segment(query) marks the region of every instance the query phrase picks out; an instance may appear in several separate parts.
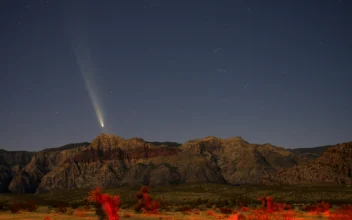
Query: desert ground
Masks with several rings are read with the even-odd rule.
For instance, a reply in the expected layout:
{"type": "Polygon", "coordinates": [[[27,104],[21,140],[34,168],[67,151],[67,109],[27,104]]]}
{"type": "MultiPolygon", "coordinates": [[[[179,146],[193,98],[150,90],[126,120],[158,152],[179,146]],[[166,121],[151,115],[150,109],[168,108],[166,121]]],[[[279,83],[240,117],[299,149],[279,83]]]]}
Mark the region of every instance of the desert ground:
{"type": "MultiPolygon", "coordinates": [[[[190,185],[169,186],[161,187],[150,187],[150,194],[151,198],[160,202],[160,207],[157,214],[137,213],[133,208],[136,201],[134,196],[139,188],[123,186],[117,189],[104,189],[104,192],[113,195],[119,195],[121,203],[119,211],[120,219],[163,219],[167,220],[186,219],[192,220],[203,219],[241,219],[235,216],[242,214],[248,219],[349,219],[345,216],[332,218],[330,213],[336,213],[338,208],[342,205],[347,205],[352,203],[352,187],[331,185],[307,186],[240,186],[209,184],[194,184],[190,185]],[[268,213],[257,211],[264,209],[261,202],[257,198],[271,196],[276,203],[291,205],[292,209],[275,212],[269,215],[268,213]],[[319,211],[315,210],[316,206],[323,203],[329,205],[328,210],[319,211]]],[[[94,206],[89,205],[88,209],[84,199],[88,197],[89,189],[80,189],[76,190],[60,190],[43,193],[33,194],[0,194],[0,201],[3,205],[3,209],[0,213],[0,220],[5,219],[11,220],[50,219],[54,220],[99,219],[95,214],[94,206]],[[34,201],[38,208],[34,211],[20,210],[16,213],[11,212],[10,207],[14,202],[23,203],[30,200],[34,201]]]]}

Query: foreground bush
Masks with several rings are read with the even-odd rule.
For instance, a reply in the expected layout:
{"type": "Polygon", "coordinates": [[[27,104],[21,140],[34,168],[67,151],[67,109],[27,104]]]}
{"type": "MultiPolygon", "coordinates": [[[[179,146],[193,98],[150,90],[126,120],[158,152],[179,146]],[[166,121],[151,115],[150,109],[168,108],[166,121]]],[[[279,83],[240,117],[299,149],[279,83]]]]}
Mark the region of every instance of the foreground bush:
{"type": "Polygon", "coordinates": [[[67,211],[68,204],[64,203],[65,202],[61,202],[57,204],[55,208],[55,211],[59,213],[66,213],[67,211]]]}
{"type": "Polygon", "coordinates": [[[33,212],[37,211],[38,207],[34,201],[33,200],[29,200],[22,206],[24,206],[24,210],[31,212],[33,212]]]}
{"type": "Polygon", "coordinates": [[[0,201],[0,211],[5,211],[7,207],[6,206],[6,205],[8,201],[0,201]]]}
{"type": "Polygon", "coordinates": [[[19,212],[21,208],[21,204],[19,202],[15,201],[11,204],[10,209],[11,213],[18,213],[19,212]]]}
{"type": "Polygon", "coordinates": [[[158,201],[154,200],[151,199],[149,195],[149,189],[147,186],[143,186],[138,193],[135,194],[135,198],[137,199],[137,203],[135,204],[134,209],[137,212],[143,212],[151,214],[157,214],[160,207],[160,203],[158,201]]]}
{"type": "MultiPolygon", "coordinates": [[[[103,211],[108,218],[110,220],[119,220],[118,212],[118,208],[120,204],[119,196],[111,196],[107,194],[102,194],[101,188],[97,187],[96,189],[91,191],[88,200],[96,204],[98,208],[101,207],[103,211]]],[[[99,219],[102,215],[102,213],[98,213],[100,214],[99,219]]]]}

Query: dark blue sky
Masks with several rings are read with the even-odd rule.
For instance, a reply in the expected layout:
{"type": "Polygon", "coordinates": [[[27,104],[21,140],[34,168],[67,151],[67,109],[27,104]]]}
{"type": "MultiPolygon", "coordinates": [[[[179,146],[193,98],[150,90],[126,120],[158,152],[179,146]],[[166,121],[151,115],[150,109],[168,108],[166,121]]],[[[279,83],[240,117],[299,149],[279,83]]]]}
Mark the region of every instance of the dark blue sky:
{"type": "Polygon", "coordinates": [[[0,114],[0,148],[12,150],[38,150],[49,147],[55,147],[74,142],[89,141],[102,132],[115,134],[127,138],[138,136],[150,141],[183,141],[210,135],[222,137],[240,136],[252,143],[270,143],[289,148],[316,146],[350,141],[352,132],[352,74],[352,4],[351,0],[257,0],[253,1],[215,0],[148,1],[120,0],[64,0],[33,1],[1,0],[0,5],[0,114]],[[84,79],[86,78],[103,118],[105,127],[101,128],[84,79]]]}

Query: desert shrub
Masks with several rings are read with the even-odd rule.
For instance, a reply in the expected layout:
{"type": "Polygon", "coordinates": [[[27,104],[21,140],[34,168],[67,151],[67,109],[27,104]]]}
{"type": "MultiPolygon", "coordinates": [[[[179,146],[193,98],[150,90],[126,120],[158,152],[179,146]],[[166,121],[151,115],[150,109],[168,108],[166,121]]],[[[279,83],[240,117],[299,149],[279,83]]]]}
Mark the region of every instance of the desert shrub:
{"type": "Polygon", "coordinates": [[[97,203],[93,206],[95,206],[95,214],[98,218],[100,220],[104,220],[108,217],[107,216],[103,210],[103,208],[101,204],[99,203],[97,203]]]}
{"type": "Polygon", "coordinates": [[[219,209],[222,214],[231,214],[232,213],[232,209],[225,207],[223,207],[219,209]]]}
{"type": "Polygon", "coordinates": [[[248,205],[248,201],[247,201],[244,199],[236,199],[235,204],[237,205],[235,206],[243,207],[247,207],[248,205]]]}
{"type": "Polygon", "coordinates": [[[66,214],[71,215],[73,215],[75,210],[71,208],[67,208],[67,210],[66,214]]]}
{"type": "Polygon", "coordinates": [[[212,208],[214,204],[212,202],[208,202],[207,204],[206,202],[206,207],[208,208],[212,208]]]}
{"type": "Polygon", "coordinates": [[[330,204],[328,203],[326,203],[322,201],[322,202],[317,204],[311,205],[306,205],[306,208],[305,206],[304,211],[309,212],[324,212],[329,210],[330,208],[330,204]]]}
{"type": "Polygon", "coordinates": [[[8,201],[0,201],[0,211],[6,211],[8,207],[7,204],[8,201]]]}
{"type": "Polygon", "coordinates": [[[102,204],[99,202],[101,198],[102,192],[101,188],[98,187],[94,189],[89,193],[88,201],[93,202],[95,210],[95,215],[99,218],[97,219],[101,220],[107,219],[107,216],[103,209],[102,204]]]}
{"type": "Polygon", "coordinates": [[[50,213],[50,210],[48,206],[39,206],[36,211],[39,213],[46,213],[46,214],[50,213]]]}
{"type": "Polygon", "coordinates": [[[206,203],[202,198],[198,198],[197,201],[197,205],[201,205],[206,203]]]}
{"type": "Polygon", "coordinates": [[[79,203],[71,203],[71,207],[72,209],[76,209],[80,207],[79,203]]]}
{"type": "Polygon", "coordinates": [[[159,207],[160,209],[160,204],[158,201],[154,200],[151,199],[149,195],[149,188],[146,186],[144,186],[140,188],[139,193],[138,191],[135,195],[136,200],[137,198],[137,202],[133,207],[136,212],[144,212],[154,214],[158,213],[159,207]]]}
{"type": "Polygon", "coordinates": [[[60,202],[56,205],[55,210],[56,212],[61,213],[66,213],[67,211],[68,204],[64,202],[60,202]]]}
{"type": "Polygon", "coordinates": [[[147,186],[143,186],[141,187],[139,192],[144,193],[142,194],[146,193],[149,194],[149,187],[147,186]]]}
{"type": "Polygon", "coordinates": [[[193,209],[191,206],[183,206],[176,209],[176,210],[180,212],[185,212],[189,211],[193,209]]]}
{"type": "Polygon", "coordinates": [[[119,196],[115,195],[116,196],[111,196],[107,194],[102,194],[101,188],[98,187],[93,190],[89,192],[89,193],[88,201],[95,203],[96,207],[96,213],[100,220],[102,216],[106,216],[103,219],[109,218],[107,219],[111,220],[118,220],[119,218],[118,213],[118,209],[120,205],[120,203],[119,196]],[[102,214],[100,211],[98,210],[102,210],[102,214]]]}
{"type": "Polygon", "coordinates": [[[212,210],[208,210],[206,213],[207,216],[215,216],[215,212],[212,210]]]}
{"type": "Polygon", "coordinates": [[[89,211],[91,209],[90,204],[88,200],[89,199],[85,199],[83,200],[84,204],[84,208],[82,208],[86,211],[89,211]]]}
{"type": "MultiPolygon", "coordinates": [[[[228,219],[229,220],[246,220],[247,219],[245,215],[241,214],[232,214],[234,215],[230,215],[228,219]]],[[[266,218],[260,218],[263,219],[268,219],[266,218]]],[[[255,218],[253,219],[257,219],[259,218],[255,218]]]]}
{"type": "Polygon", "coordinates": [[[38,208],[38,207],[35,202],[36,201],[30,200],[27,201],[27,202],[23,204],[23,209],[29,211],[29,212],[33,212],[37,210],[38,208]]]}
{"type": "Polygon", "coordinates": [[[198,210],[194,210],[193,214],[199,215],[200,213],[200,211],[198,210]]]}
{"type": "Polygon", "coordinates": [[[11,214],[12,213],[18,213],[19,212],[21,208],[21,204],[19,202],[15,201],[14,200],[10,207],[11,214]]]}
{"type": "Polygon", "coordinates": [[[226,200],[219,200],[221,201],[217,201],[215,205],[218,209],[219,208],[224,207],[228,205],[228,201],[226,200]]]}

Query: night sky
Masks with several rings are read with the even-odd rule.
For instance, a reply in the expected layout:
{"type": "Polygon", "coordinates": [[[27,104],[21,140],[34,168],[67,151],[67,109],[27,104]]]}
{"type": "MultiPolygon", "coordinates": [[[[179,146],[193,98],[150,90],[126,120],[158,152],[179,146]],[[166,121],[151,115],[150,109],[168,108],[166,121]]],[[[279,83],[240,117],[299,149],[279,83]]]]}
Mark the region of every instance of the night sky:
{"type": "Polygon", "coordinates": [[[242,0],[180,0],[176,1],[92,0],[22,0],[1,0],[0,5],[0,148],[11,150],[37,150],[77,142],[90,141],[101,133],[112,133],[124,138],[139,137],[149,141],[183,141],[208,136],[228,137],[239,136],[252,143],[270,143],[288,148],[317,146],[352,141],[352,0],[242,0]],[[101,127],[97,111],[101,114],[105,128],[101,127]]]}

